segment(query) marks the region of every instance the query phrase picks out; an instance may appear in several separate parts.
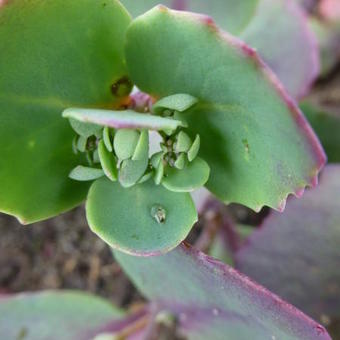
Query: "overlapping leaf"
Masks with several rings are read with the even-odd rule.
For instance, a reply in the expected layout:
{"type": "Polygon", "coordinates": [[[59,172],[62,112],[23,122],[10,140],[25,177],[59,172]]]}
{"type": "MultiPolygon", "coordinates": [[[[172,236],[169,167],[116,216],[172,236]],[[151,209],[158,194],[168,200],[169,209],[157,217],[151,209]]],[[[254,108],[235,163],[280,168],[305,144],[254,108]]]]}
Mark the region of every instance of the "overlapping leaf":
{"type": "Polygon", "coordinates": [[[181,245],[173,251],[162,256],[146,258],[139,258],[115,252],[117,259],[137,286],[148,298],[154,302],[159,310],[166,310],[178,317],[179,331],[190,339],[237,339],[241,340],[254,339],[300,339],[331,339],[323,327],[319,325],[297,310],[263,288],[255,284],[229,267],[185,245],[181,245]]]}
{"type": "Polygon", "coordinates": [[[188,93],[201,101],[185,114],[193,136],[197,134],[201,136],[201,156],[210,165],[211,173],[207,188],[224,201],[240,202],[258,211],[264,204],[279,209],[283,209],[287,195],[291,193],[299,194],[305,186],[315,183],[317,174],[325,160],[323,152],[316,138],[300,112],[253,50],[234,38],[219,31],[210,19],[199,15],[171,11],[163,7],[157,7],[134,21],[128,29],[127,37],[126,56],[130,75],[140,89],[157,97],[161,97],[177,93],[188,93]]]}
{"type": "Polygon", "coordinates": [[[249,237],[248,242],[236,255],[237,268],[313,317],[324,320],[328,323],[340,318],[340,273],[339,269],[340,251],[340,169],[339,165],[332,165],[325,168],[322,174],[319,187],[306,193],[303,199],[299,200],[293,199],[288,203],[285,213],[281,215],[274,213],[266,220],[263,226],[249,237]]]}
{"type": "Polygon", "coordinates": [[[104,332],[107,326],[116,320],[120,319],[124,314],[107,302],[93,296],[77,292],[67,292],[48,291],[41,293],[27,293],[4,297],[0,298],[0,339],[51,340],[86,340],[91,339],[99,333],[104,332]]]}
{"type": "MultiPolygon", "coordinates": [[[[218,24],[222,28],[243,40],[258,50],[260,55],[276,73],[292,96],[300,97],[306,93],[319,72],[319,62],[318,51],[314,35],[308,26],[306,17],[294,0],[244,0],[240,1],[226,0],[213,0],[209,1],[199,0],[187,0],[182,2],[182,9],[210,15],[218,24]]],[[[134,15],[138,15],[160,3],[175,9],[177,2],[165,1],[136,1],[122,0],[134,15]]]]}
{"type": "Polygon", "coordinates": [[[15,215],[24,223],[28,223],[47,218],[74,207],[83,200],[89,187],[67,178],[70,170],[81,161],[72,154],[72,141],[73,133],[67,121],[61,119],[61,112],[67,107],[73,106],[98,107],[113,106],[118,100],[116,94],[124,95],[120,89],[129,90],[123,58],[123,47],[125,32],[131,18],[117,0],[82,0],[76,1],[56,0],[42,1],[38,0],[30,1],[14,0],[0,8],[0,149],[1,153],[0,168],[0,211],[15,215]]]}

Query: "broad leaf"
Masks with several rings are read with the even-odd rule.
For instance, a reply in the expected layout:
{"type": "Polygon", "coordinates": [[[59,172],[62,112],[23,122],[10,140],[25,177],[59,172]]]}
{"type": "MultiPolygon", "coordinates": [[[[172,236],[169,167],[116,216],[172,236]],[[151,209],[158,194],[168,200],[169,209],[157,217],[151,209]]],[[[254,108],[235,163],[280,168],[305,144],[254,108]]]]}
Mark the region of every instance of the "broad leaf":
{"type": "Polygon", "coordinates": [[[168,310],[178,317],[179,331],[190,339],[236,339],[240,340],[257,339],[289,339],[330,339],[324,328],[262,287],[257,285],[231,268],[214,259],[203,254],[186,245],[182,245],[166,255],[147,258],[135,257],[115,252],[116,258],[137,286],[155,305],[160,310],[168,310]]]}
{"type": "MultiPolygon", "coordinates": [[[[318,51],[314,35],[308,26],[306,16],[293,0],[244,0],[240,1],[232,0],[185,0],[182,7],[176,9],[183,9],[209,15],[215,20],[220,27],[243,40],[251,46],[257,49],[260,55],[274,71],[293,97],[301,97],[308,91],[311,84],[317,76],[319,71],[319,60],[318,51]]],[[[160,3],[175,9],[176,2],[156,0],[140,1],[122,0],[127,7],[134,15],[141,14],[160,3]]]]}
{"type": "Polygon", "coordinates": [[[177,93],[186,93],[198,98],[200,102],[184,114],[193,137],[198,133],[201,137],[200,155],[209,165],[212,173],[206,187],[225,202],[239,202],[257,210],[266,205],[282,210],[288,193],[299,194],[304,187],[315,183],[317,174],[325,161],[324,153],[315,136],[301,113],[254,51],[238,40],[218,30],[211,20],[201,16],[188,13],[171,11],[164,7],[157,7],[134,21],[129,27],[127,35],[126,57],[130,75],[140,89],[157,97],[162,97],[177,93]]]}
{"type": "Polygon", "coordinates": [[[299,200],[293,199],[288,202],[284,215],[274,213],[265,220],[264,225],[250,236],[247,244],[236,254],[237,268],[258,281],[268,288],[313,317],[331,322],[340,318],[340,273],[339,269],[340,249],[340,169],[339,165],[327,166],[321,175],[320,184],[316,189],[306,193],[303,199],[299,200]]]}
{"type": "Polygon", "coordinates": [[[128,253],[142,255],[154,255],[171,250],[184,240],[197,219],[197,214],[192,200],[189,193],[175,193],[167,190],[161,186],[156,186],[151,180],[128,189],[124,188],[118,183],[114,183],[105,178],[95,182],[90,189],[86,207],[87,217],[90,228],[112,247],[128,253]]]}
{"type": "Polygon", "coordinates": [[[310,102],[306,101],[301,104],[301,108],[320,139],[321,142],[326,152],[328,157],[328,161],[333,163],[340,162],[340,133],[339,135],[340,127],[340,111],[333,112],[325,108],[320,108],[310,102]]]}
{"type": "Polygon", "coordinates": [[[12,0],[0,9],[0,147],[1,154],[0,167],[0,211],[16,216],[25,224],[50,217],[76,206],[84,199],[89,185],[79,183],[68,178],[68,174],[81,160],[73,155],[71,146],[74,133],[66,120],[61,119],[61,113],[68,106],[97,106],[102,107],[115,105],[119,99],[115,94],[122,94],[119,90],[127,82],[122,47],[126,29],[130,21],[129,16],[117,0],[89,0],[69,1],[65,0],[39,1],[12,0]]]}
{"type": "Polygon", "coordinates": [[[104,300],[83,293],[66,291],[62,292],[50,291],[40,293],[30,293],[11,295],[0,298],[0,339],[51,340],[84,340],[91,339],[98,334],[104,332],[105,328],[114,321],[122,317],[123,313],[104,300]]]}

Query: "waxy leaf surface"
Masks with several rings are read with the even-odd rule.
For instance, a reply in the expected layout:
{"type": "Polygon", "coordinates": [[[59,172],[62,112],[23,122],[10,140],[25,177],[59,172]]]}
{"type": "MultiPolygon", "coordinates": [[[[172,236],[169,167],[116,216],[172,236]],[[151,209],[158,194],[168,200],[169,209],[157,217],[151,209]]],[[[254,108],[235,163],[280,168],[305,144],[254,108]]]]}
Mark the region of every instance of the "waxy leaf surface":
{"type": "Polygon", "coordinates": [[[116,252],[116,258],[143,294],[156,304],[159,310],[167,310],[175,314],[178,318],[180,331],[190,339],[213,339],[234,339],[243,340],[254,339],[259,340],[268,339],[303,340],[330,339],[324,328],[262,287],[257,285],[228,266],[186,245],[181,245],[173,251],[161,256],[145,258],[139,258],[116,252]]]}
{"type": "Polygon", "coordinates": [[[43,1],[37,0],[29,1],[13,0],[0,8],[0,158],[0,211],[17,216],[23,224],[47,218],[67,210],[77,205],[85,198],[89,186],[69,179],[68,174],[81,160],[72,153],[72,140],[74,133],[66,120],[61,118],[61,114],[64,109],[71,106],[113,106],[119,99],[111,92],[112,84],[125,77],[126,72],[123,60],[123,40],[131,18],[117,0],[87,0],[71,1],[63,0],[43,1]]]}
{"type": "Polygon", "coordinates": [[[316,319],[327,318],[331,323],[335,318],[340,319],[340,273],[339,269],[340,251],[340,165],[332,165],[326,167],[321,175],[320,184],[316,189],[306,192],[302,200],[291,199],[288,203],[284,214],[274,213],[267,218],[261,228],[254,232],[248,239],[248,243],[242,247],[236,255],[237,268],[316,319]]]}
{"type": "Polygon", "coordinates": [[[87,340],[104,331],[107,325],[122,317],[123,313],[104,300],[84,293],[65,291],[61,292],[53,291],[48,291],[40,293],[27,293],[0,297],[0,339],[51,340],[87,340]]]}
{"type": "Polygon", "coordinates": [[[298,98],[306,94],[310,86],[317,76],[319,71],[319,58],[316,40],[308,24],[306,15],[294,0],[209,0],[186,0],[180,1],[182,6],[178,6],[178,1],[136,1],[124,0],[123,2],[134,15],[139,15],[160,3],[172,8],[191,11],[209,15],[214,19],[221,28],[238,37],[256,49],[264,60],[277,75],[291,95],[298,98]]]}
{"type": "Polygon", "coordinates": [[[104,178],[95,182],[90,189],[86,207],[87,217],[90,228],[112,247],[131,254],[144,255],[155,255],[171,250],[183,241],[197,220],[196,209],[189,193],[176,193],[166,190],[161,185],[157,186],[150,180],[142,184],[138,184],[130,188],[123,188],[118,182],[114,183],[104,178]],[[157,208],[163,209],[158,218],[163,221],[158,222],[156,214],[157,208]]]}
{"type": "Polygon", "coordinates": [[[288,193],[299,194],[304,187],[315,183],[317,173],[324,163],[325,157],[322,149],[314,134],[298,108],[284,91],[271,72],[258,57],[255,51],[231,36],[218,30],[212,21],[206,17],[189,13],[172,11],[160,6],[139,17],[130,25],[127,35],[126,57],[130,75],[140,89],[157,97],[163,97],[178,93],[187,93],[199,99],[199,103],[185,113],[192,136],[200,135],[201,139],[200,155],[210,166],[212,172],[206,187],[225,202],[239,202],[257,210],[266,205],[282,210],[288,193]]]}

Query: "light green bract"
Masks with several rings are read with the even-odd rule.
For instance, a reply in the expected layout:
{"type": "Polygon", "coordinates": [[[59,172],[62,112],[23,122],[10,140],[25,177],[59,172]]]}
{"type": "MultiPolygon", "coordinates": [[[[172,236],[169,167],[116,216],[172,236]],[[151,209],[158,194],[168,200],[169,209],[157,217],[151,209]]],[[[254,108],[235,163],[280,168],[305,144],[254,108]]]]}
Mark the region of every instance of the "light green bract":
{"type": "Polygon", "coordinates": [[[170,131],[175,131],[178,127],[185,126],[182,122],[174,119],[139,113],[131,110],[117,111],[93,109],[69,108],[63,112],[63,117],[76,119],[83,122],[87,122],[119,129],[142,129],[170,131]]]}
{"type": "Polygon", "coordinates": [[[155,255],[169,251],[179,244],[187,235],[193,225],[197,220],[197,212],[189,193],[175,193],[167,190],[161,186],[157,186],[150,180],[142,184],[136,185],[129,189],[124,189],[118,182],[111,182],[106,177],[95,182],[91,187],[86,205],[87,217],[90,228],[112,247],[131,254],[140,255],[155,255]]]}
{"type": "Polygon", "coordinates": [[[189,163],[181,170],[174,168],[168,168],[165,175],[166,175],[162,181],[162,185],[169,190],[176,192],[191,192],[204,186],[204,185],[208,180],[210,172],[209,166],[205,161],[200,158],[196,158],[193,162],[189,163]]]}
{"type": "Polygon", "coordinates": [[[241,203],[258,211],[264,204],[282,211],[288,194],[293,193],[299,195],[305,186],[315,184],[318,172],[325,162],[325,156],[319,143],[300,111],[284,91],[271,72],[258,57],[255,51],[231,36],[218,30],[210,18],[190,13],[172,11],[160,5],[139,17],[130,25],[127,33],[126,58],[130,77],[140,89],[159,98],[166,97],[175,93],[187,93],[199,99],[198,103],[183,114],[187,121],[192,138],[198,134],[201,138],[201,147],[199,154],[210,166],[212,172],[206,187],[224,201],[241,203]]]}
{"type": "Polygon", "coordinates": [[[74,134],[67,121],[60,118],[61,113],[65,108],[73,106],[97,107],[107,107],[118,104],[119,99],[112,91],[112,85],[127,77],[123,59],[123,46],[125,33],[131,18],[117,0],[84,0],[70,1],[64,0],[42,1],[35,0],[29,1],[12,0],[0,8],[0,149],[1,153],[0,168],[0,211],[16,216],[23,223],[28,223],[51,217],[76,206],[84,199],[88,190],[88,185],[68,179],[69,172],[83,160],[72,153],[72,141],[74,134]]]}

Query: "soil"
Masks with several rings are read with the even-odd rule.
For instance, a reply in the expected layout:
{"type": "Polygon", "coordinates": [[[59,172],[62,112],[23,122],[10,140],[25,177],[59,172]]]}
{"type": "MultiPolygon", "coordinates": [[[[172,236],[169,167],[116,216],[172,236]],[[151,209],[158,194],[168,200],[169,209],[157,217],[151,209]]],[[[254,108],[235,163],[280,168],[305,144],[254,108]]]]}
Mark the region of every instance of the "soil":
{"type": "Polygon", "coordinates": [[[88,291],[109,299],[118,306],[125,306],[142,299],[113,258],[110,248],[88,228],[85,217],[84,208],[80,207],[70,212],[49,220],[28,226],[22,226],[15,218],[0,214],[0,293],[9,293],[47,289],[76,289],[88,291]]]}

